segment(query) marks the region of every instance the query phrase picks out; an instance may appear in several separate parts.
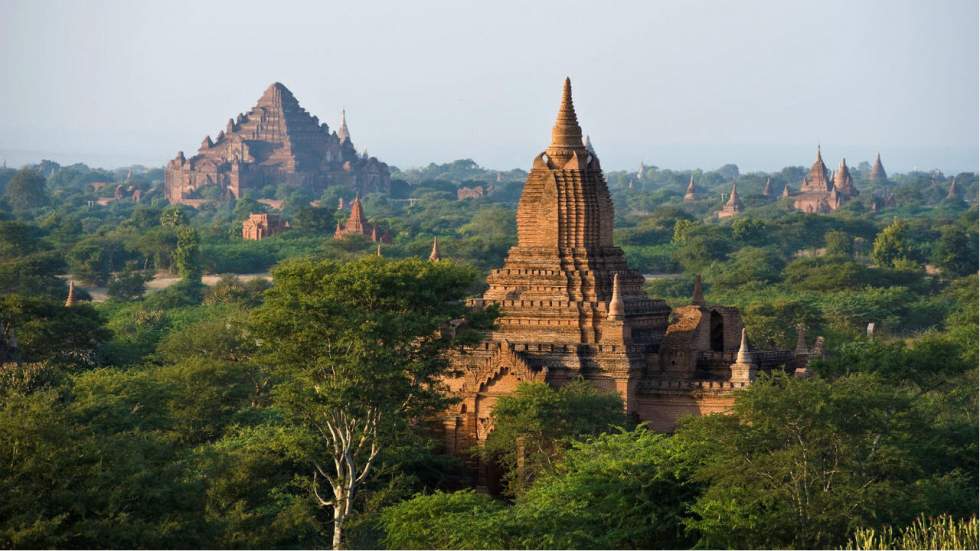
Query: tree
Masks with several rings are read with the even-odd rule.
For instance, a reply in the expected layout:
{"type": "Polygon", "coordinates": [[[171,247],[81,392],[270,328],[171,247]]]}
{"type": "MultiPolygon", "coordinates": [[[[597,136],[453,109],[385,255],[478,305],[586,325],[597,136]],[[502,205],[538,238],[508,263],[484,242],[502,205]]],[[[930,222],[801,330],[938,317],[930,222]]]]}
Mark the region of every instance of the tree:
{"type": "Polygon", "coordinates": [[[385,534],[383,542],[390,549],[501,549],[512,548],[510,529],[506,529],[511,513],[504,504],[484,494],[476,493],[472,489],[450,493],[438,492],[428,495],[420,495],[387,508],[382,512],[381,521],[385,534]]]}
{"type": "Polygon", "coordinates": [[[27,211],[48,205],[49,200],[46,189],[45,177],[39,172],[30,168],[25,168],[16,173],[7,184],[3,196],[12,209],[16,212],[27,211]]]}
{"type": "Polygon", "coordinates": [[[485,461],[497,461],[507,468],[506,478],[509,494],[520,495],[537,476],[552,471],[562,452],[573,440],[606,432],[625,425],[626,421],[623,403],[617,393],[600,390],[585,380],[576,380],[557,389],[542,383],[521,383],[514,393],[499,398],[492,413],[494,430],[490,434],[482,450],[485,461]]]}
{"type": "Polygon", "coordinates": [[[187,226],[179,226],[177,229],[177,245],[173,252],[174,262],[182,279],[189,282],[195,282],[199,283],[203,273],[203,269],[200,254],[200,237],[196,230],[187,226]]]}
{"type": "Polygon", "coordinates": [[[972,233],[957,225],[949,225],[942,228],[939,240],[935,243],[932,256],[932,261],[950,275],[963,276],[976,272],[978,267],[978,254],[976,234],[972,233]]]}
{"type": "Polygon", "coordinates": [[[901,261],[915,261],[914,249],[910,239],[908,223],[896,218],[892,223],[881,231],[874,240],[871,256],[878,265],[886,267],[892,266],[901,261]]]}
{"type": "Polygon", "coordinates": [[[631,431],[622,430],[573,443],[556,463],[554,470],[538,479],[509,508],[489,497],[469,491],[420,495],[386,509],[381,516],[386,545],[393,548],[478,549],[554,549],[687,548],[694,540],[684,529],[688,508],[697,496],[699,485],[691,481],[691,466],[686,460],[686,452],[668,437],[641,426],[631,431]]]}
{"type": "Polygon", "coordinates": [[[828,255],[834,255],[850,257],[854,255],[854,239],[847,233],[842,231],[835,230],[827,232],[824,236],[826,250],[828,255]]]}
{"type": "Polygon", "coordinates": [[[110,298],[125,301],[131,301],[141,299],[146,289],[145,283],[153,277],[145,272],[134,270],[127,270],[113,276],[109,281],[107,293],[110,298]]]}
{"type": "Polygon", "coordinates": [[[676,433],[680,445],[689,451],[696,478],[707,486],[691,509],[696,516],[687,524],[702,535],[699,545],[709,547],[831,548],[841,545],[852,531],[871,522],[905,523],[918,514],[939,512],[958,502],[957,508],[975,508],[975,485],[962,471],[931,467],[935,434],[942,421],[942,414],[934,414],[926,407],[918,407],[914,394],[875,375],[860,373],[830,381],[818,378],[799,379],[783,376],[762,378],[738,395],[732,414],[689,418],[676,433]]]}
{"type": "MultiPolygon", "coordinates": [[[[69,308],[64,306],[63,302],[42,298],[12,294],[0,297],[0,345],[13,341],[17,343],[15,360],[24,361],[42,361],[47,360],[74,366],[88,367],[94,364],[96,351],[101,343],[109,339],[111,333],[105,328],[102,316],[87,304],[79,304],[69,308]]],[[[0,347],[0,357],[4,353],[0,347]]]]}
{"type": "Polygon", "coordinates": [[[315,490],[320,505],[333,508],[333,548],[344,546],[344,527],[353,512],[354,500],[380,455],[399,433],[441,411],[447,404],[439,379],[450,369],[444,351],[456,344],[476,341],[478,330],[488,325],[489,316],[467,310],[462,300],[476,275],[473,270],[445,262],[434,263],[411,260],[389,262],[377,257],[366,257],[343,264],[331,261],[295,260],[281,265],[274,272],[274,284],[256,315],[256,327],[263,340],[260,352],[266,362],[284,375],[274,394],[279,405],[289,416],[290,420],[317,435],[316,446],[310,450],[315,489],[324,479],[333,494],[327,497],[315,490]],[[451,332],[445,326],[453,319],[468,320],[461,331],[451,332]]]}
{"type": "Polygon", "coordinates": [[[83,281],[101,286],[107,284],[114,269],[120,265],[123,259],[124,252],[120,242],[115,240],[96,237],[89,237],[78,242],[67,254],[68,266],[73,276],[83,281]]]}
{"type": "Polygon", "coordinates": [[[698,485],[692,481],[690,465],[685,463],[685,451],[666,436],[640,426],[633,430],[605,434],[573,444],[554,472],[538,480],[516,503],[514,509],[518,548],[619,549],[657,549],[688,548],[693,542],[685,527],[688,509],[698,494],[698,485]]]}

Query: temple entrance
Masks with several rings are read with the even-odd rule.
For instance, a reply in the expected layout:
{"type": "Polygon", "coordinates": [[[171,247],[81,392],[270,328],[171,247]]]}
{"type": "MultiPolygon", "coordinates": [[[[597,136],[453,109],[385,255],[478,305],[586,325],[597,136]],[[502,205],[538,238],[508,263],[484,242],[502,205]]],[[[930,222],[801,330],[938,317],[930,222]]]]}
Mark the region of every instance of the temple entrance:
{"type": "Polygon", "coordinates": [[[724,321],[722,315],[716,311],[712,310],[710,316],[710,346],[712,351],[717,352],[724,352],[724,321]]]}

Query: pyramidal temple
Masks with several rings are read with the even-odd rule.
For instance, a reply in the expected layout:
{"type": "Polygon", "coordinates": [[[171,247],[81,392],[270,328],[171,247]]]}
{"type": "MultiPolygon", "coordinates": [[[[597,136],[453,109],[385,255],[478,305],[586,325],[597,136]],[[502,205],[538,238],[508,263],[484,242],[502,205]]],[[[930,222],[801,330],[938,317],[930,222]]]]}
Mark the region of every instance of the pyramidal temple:
{"type": "Polygon", "coordinates": [[[597,153],[583,145],[583,136],[573,104],[571,82],[566,79],[550,145],[535,157],[517,209],[518,243],[511,248],[503,266],[489,273],[488,288],[481,298],[470,300],[473,307],[497,305],[502,313],[497,326],[478,347],[459,350],[452,359],[460,374],[446,382],[460,400],[445,419],[447,446],[458,453],[485,439],[493,427],[491,413],[497,398],[513,391],[521,381],[537,381],[559,386],[578,377],[621,395],[628,413],[660,430],[671,430],[682,415],[724,411],[733,406],[733,391],[751,383],[757,372],[782,369],[791,373],[806,366],[808,352],[750,350],[742,332],[743,325],[737,309],[704,303],[699,279],[690,305],[672,310],[663,300],[649,298],[643,290],[644,275],[628,266],[623,251],[613,244],[613,206],[597,153]]]}
{"type": "Polygon", "coordinates": [[[226,127],[212,139],[210,135],[205,137],[196,155],[187,158],[182,151],[165,166],[165,192],[170,203],[194,203],[200,189],[209,186],[217,186],[225,197],[239,198],[245,190],[283,183],[298,187],[307,187],[316,194],[329,185],[342,185],[357,192],[384,191],[391,187],[388,165],[356,151],[346,121],[346,113],[342,114],[339,131],[332,133],[327,125],[301,107],[297,99],[283,84],[276,82],[269,86],[249,112],[228,120],[226,127]]]}

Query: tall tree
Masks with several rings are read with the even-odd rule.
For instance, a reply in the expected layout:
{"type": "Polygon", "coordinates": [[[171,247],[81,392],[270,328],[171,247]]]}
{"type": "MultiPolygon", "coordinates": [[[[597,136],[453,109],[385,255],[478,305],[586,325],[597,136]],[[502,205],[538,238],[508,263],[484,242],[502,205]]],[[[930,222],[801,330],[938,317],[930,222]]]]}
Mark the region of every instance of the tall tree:
{"type": "Polygon", "coordinates": [[[473,270],[446,262],[431,263],[414,260],[389,262],[374,256],[343,264],[331,261],[296,260],[274,270],[274,285],[256,316],[257,334],[262,335],[262,350],[266,361],[284,376],[275,390],[276,401],[294,422],[315,434],[317,445],[311,450],[314,492],[320,505],[333,508],[333,548],[344,546],[344,527],[353,512],[354,499],[387,446],[409,427],[415,427],[447,406],[440,379],[450,367],[444,352],[454,345],[475,340],[479,328],[487,326],[488,316],[467,310],[462,300],[476,276],[473,270]],[[465,319],[462,332],[449,330],[450,320],[465,319]],[[331,493],[319,491],[320,481],[325,481],[331,493]]]}
{"type": "Polygon", "coordinates": [[[4,198],[14,211],[26,211],[47,205],[49,200],[46,188],[46,182],[44,176],[35,169],[26,168],[17,172],[9,181],[4,191],[4,198]]]}

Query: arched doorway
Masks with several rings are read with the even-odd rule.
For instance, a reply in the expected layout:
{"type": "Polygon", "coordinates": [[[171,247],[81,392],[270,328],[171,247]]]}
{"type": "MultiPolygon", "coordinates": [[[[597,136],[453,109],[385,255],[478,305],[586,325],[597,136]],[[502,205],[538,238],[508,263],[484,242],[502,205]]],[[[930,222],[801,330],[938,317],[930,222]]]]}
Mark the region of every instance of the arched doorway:
{"type": "Polygon", "coordinates": [[[712,310],[710,316],[710,346],[712,351],[717,352],[724,352],[724,322],[723,317],[719,312],[712,310]]]}

